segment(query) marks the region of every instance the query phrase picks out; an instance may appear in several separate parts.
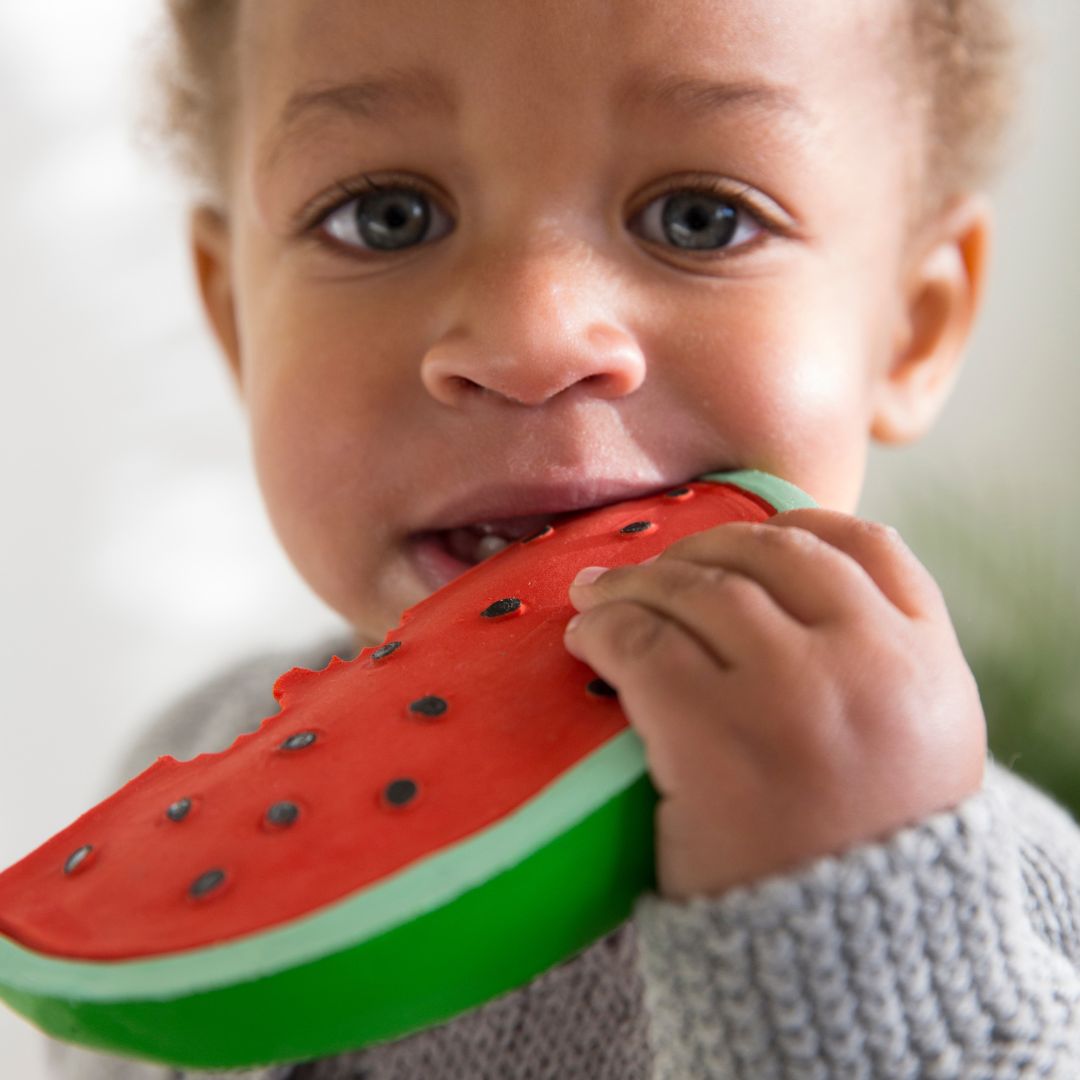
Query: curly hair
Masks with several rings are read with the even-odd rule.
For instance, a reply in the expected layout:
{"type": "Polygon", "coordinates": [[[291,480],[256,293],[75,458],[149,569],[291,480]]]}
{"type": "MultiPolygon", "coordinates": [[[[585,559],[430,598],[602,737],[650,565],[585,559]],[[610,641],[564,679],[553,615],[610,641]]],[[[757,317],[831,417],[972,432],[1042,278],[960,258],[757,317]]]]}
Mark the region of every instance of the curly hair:
{"type": "MultiPolygon", "coordinates": [[[[1017,92],[1016,64],[1017,42],[1008,0],[898,0],[892,19],[883,22],[884,37],[889,39],[906,107],[919,113],[925,140],[920,166],[923,208],[941,205],[955,194],[986,185],[999,164],[1017,92]]],[[[235,32],[240,0],[164,0],[164,22],[147,48],[146,92],[137,130],[145,145],[162,155],[182,179],[192,199],[224,210],[229,180],[230,123],[234,114],[235,32]]]]}

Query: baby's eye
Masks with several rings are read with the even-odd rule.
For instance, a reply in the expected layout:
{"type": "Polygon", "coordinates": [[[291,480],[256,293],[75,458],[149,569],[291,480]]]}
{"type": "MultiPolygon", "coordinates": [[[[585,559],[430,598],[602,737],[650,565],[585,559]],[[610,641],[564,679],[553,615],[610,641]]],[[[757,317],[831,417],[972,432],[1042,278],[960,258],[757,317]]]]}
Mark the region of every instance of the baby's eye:
{"type": "Polygon", "coordinates": [[[406,249],[427,238],[433,216],[446,220],[441,210],[422,190],[408,186],[400,185],[380,187],[373,185],[373,191],[361,193],[338,206],[323,219],[322,226],[331,236],[346,246],[385,252],[392,252],[406,249]]]}
{"type": "Polygon", "coordinates": [[[646,238],[661,243],[668,243],[687,251],[716,251],[738,247],[755,239],[765,230],[759,219],[731,194],[702,189],[682,188],[667,191],[653,200],[638,217],[652,234],[646,238]]]}
{"type": "MultiPolygon", "coordinates": [[[[434,200],[418,187],[399,181],[379,185],[366,178],[368,189],[356,190],[340,185],[351,197],[325,212],[315,224],[344,246],[355,250],[391,253],[406,250],[428,239],[439,239],[452,229],[452,224],[434,200]],[[433,218],[439,222],[441,230],[430,236],[433,218]]],[[[652,200],[633,220],[644,223],[647,238],[659,243],[668,243],[685,251],[718,252],[746,245],[768,229],[742,198],[724,188],[685,186],[671,189],[652,200]]]]}

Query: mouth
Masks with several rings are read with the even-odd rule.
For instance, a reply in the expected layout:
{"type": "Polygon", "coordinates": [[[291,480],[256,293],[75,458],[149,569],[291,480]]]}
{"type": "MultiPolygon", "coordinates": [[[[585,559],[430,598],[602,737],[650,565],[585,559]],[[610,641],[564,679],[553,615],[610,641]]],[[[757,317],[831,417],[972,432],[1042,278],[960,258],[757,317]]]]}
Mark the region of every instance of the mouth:
{"type": "Polygon", "coordinates": [[[570,516],[573,512],[558,514],[536,515],[418,533],[409,537],[410,553],[414,564],[430,588],[438,589],[515,543],[538,535],[548,526],[570,516]]]}
{"type": "Polygon", "coordinates": [[[660,483],[597,477],[568,484],[539,486],[504,484],[476,490],[439,508],[426,528],[408,536],[408,550],[415,571],[431,590],[437,590],[512,545],[529,539],[551,525],[555,525],[574,515],[634,499],[660,494],[683,482],[670,478],[660,483]]]}

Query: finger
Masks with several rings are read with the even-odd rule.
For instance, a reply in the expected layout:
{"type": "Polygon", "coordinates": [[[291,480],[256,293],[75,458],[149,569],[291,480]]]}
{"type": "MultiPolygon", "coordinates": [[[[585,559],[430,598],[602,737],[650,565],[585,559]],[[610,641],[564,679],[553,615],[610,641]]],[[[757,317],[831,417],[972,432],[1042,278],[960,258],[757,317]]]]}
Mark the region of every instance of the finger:
{"type": "Polygon", "coordinates": [[[696,789],[703,778],[691,775],[705,750],[717,737],[718,710],[728,696],[724,670],[686,628],[650,609],[628,600],[602,604],[581,614],[574,628],[564,636],[567,649],[616,689],[623,711],[645,744],[650,774],[660,794],[696,789]]]}
{"type": "MultiPolygon", "coordinates": [[[[865,571],[854,559],[808,530],[793,527],[778,528],[769,521],[762,523],[732,522],[676,540],[646,572],[670,560],[682,560],[725,569],[753,580],[793,619],[808,626],[844,619],[878,605],[896,614],[865,571]]],[[[603,590],[606,574],[589,588],[603,590]]],[[[572,590],[571,601],[577,602],[579,594],[572,590]]]]}
{"type": "Polygon", "coordinates": [[[604,603],[631,601],[681,625],[721,667],[744,665],[767,649],[774,649],[800,626],[781,608],[759,582],[724,567],[667,556],[645,565],[625,566],[609,570],[587,589],[572,588],[572,598],[582,611],[604,603]]]}
{"type": "Polygon", "coordinates": [[[911,618],[938,617],[946,613],[946,605],[941,590],[933,576],[903,540],[898,531],[890,526],[834,511],[821,509],[798,509],[774,516],[769,523],[782,528],[793,528],[812,533],[859,564],[893,605],[911,618]]]}

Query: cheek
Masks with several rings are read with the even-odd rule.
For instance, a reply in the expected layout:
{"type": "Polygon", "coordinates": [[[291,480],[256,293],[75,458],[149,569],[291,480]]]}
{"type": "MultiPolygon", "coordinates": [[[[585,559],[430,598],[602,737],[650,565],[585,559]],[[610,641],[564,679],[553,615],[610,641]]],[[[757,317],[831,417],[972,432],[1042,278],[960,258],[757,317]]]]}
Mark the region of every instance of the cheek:
{"type": "Polygon", "coordinates": [[[252,417],[252,437],[255,472],[270,524],[292,564],[317,595],[349,620],[369,604],[373,587],[370,579],[381,547],[387,540],[378,504],[380,480],[378,434],[352,417],[350,410],[337,408],[333,396],[312,395],[301,389],[296,394],[265,392],[258,415],[252,417]]]}
{"type": "Polygon", "coordinates": [[[784,458],[794,482],[812,494],[821,505],[846,512],[853,512],[862,485],[869,439],[867,403],[863,389],[861,365],[846,364],[834,356],[827,356],[814,363],[814,357],[792,374],[784,401],[784,409],[778,420],[789,434],[784,458]]]}
{"type": "Polygon", "coordinates": [[[731,460],[779,474],[806,489],[822,503],[840,509],[854,504],[863,473],[869,428],[870,343],[867,326],[853,314],[861,308],[850,300],[811,287],[803,291],[785,288],[783,293],[764,293],[753,302],[734,306],[703,349],[698,367],[704,391],[697,400],[706,400],[715,429],[731,460]]]}
{"type": "Polygon", "coordinates": [[[276,474],[302,485],[306,476],[314,481],[321,477],[343,479],[342,473],[372,459],[372,446],[381,440],[383,426],[393,424],[393,406],[388,397],[392,390],[381,375],[391,367],[369,343],[380,339],[354,313],[338,311],[332,305],[305,300],[302,294],[280,304],[258,328],[251,341],[253,353],[247,401],[259,463],[276,474]]]}
{"type": "Polygon", "coordinates": [[[335,356],[318,336],[309,336],[301,349],[296,338],[285,332],[272,339],[268,334],[249,383],[247,399],[255,471],[274,527],[296,561],[306,563],[337,544],[348,524],[348,512],[361,508],[360,479],[372,472],[379,436],[365,410],[370,407],[355,377],[356,368],[343,356],[335,356]]]}
{"type": "Polygon", "coordinates": [[[747,311],[724,320],[724,328],[712,344],[708,369],[717,400],[730,399],[737,407],[731,411],[748,434],[758,428],[776,435],[788,427],[800,428],[842,422],[857,416],[866,397],[869,366],[864,330],[856,320],[825,305],[821,299],[792,292],[772,303],[764,302],[747,311]]]}

